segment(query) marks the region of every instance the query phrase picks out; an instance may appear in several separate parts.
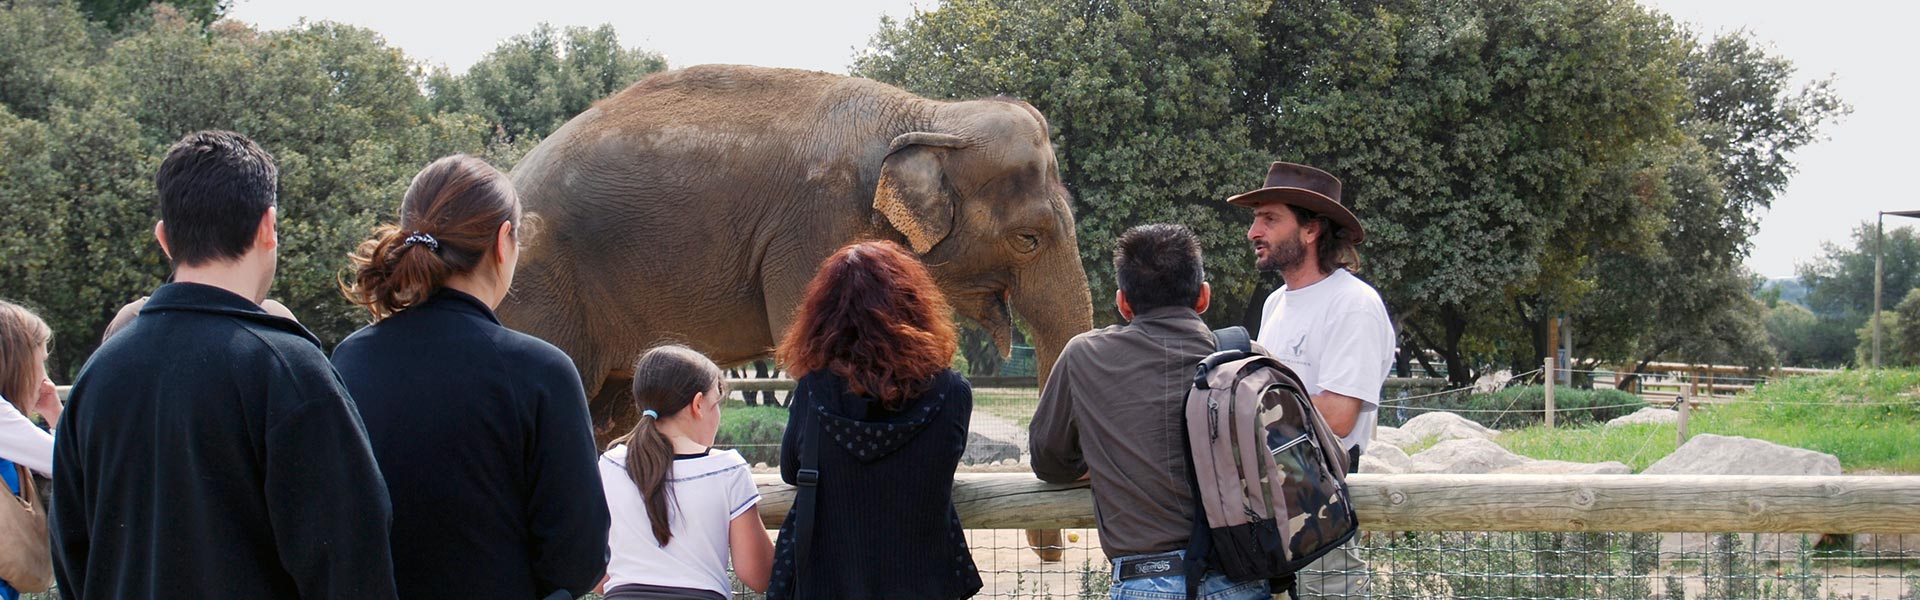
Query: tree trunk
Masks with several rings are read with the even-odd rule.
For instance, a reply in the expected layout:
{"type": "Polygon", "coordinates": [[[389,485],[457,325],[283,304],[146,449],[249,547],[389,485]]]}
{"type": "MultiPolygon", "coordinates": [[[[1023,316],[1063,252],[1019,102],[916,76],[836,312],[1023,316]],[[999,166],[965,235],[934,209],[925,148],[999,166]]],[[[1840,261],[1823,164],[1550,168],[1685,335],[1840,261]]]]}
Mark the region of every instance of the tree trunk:
{"type": "MultiPolygon", "coordinates": [[[[1451,386],[1464,387],[1472,384],[1476,377],[1471,368],[1464,360],[1460,345],[1467,326],[1467,322],[1456,307],[1448,306],[1439,310],[1438,320],[1442,330],[1441,343],[1437,343],[1424,331],[1417,327],[1412,328],[1420,344],[1436,352],[1446,363],[1446,376],[1451,386]]],[[[1433,368],[1428,365],[1429,373],[1433,368]]]]}
{"type": "MultiPolygon", "coordinates": [[[[1544,315],[1546,311],[1540,308],[1537,298],[1529,296],[1516,296],[1513,301],[1514,314],[1518,325],[1527,333],[1530,343],[1526,350],[1531,350],[1529,355],[1512,355],[1510,367],[1514,373],[1523,373],[1539,368],[1545,357],[1554,355],[1548,337],[1548,316],[1544,315]]],[[[1516,352],[1524,349],[1520,347],[1515,347],[1516,352]]]]}

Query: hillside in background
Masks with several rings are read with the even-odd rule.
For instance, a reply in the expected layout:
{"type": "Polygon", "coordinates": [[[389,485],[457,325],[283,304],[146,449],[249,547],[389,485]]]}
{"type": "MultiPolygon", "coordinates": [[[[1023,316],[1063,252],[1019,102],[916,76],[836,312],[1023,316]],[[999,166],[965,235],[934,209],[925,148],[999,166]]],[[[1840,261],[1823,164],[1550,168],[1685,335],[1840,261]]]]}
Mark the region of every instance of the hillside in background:
{"type": "Polygon", "coordinates": [[[1805,307],[1806,303],[1807,290],[1804,284],[1797,278],[1791,277],[1787,278],[1774,278],[1767,281],[1761,286],[1761,293],[1763,297],[1768,293],[1777,291],[1781,300],[1805,307]]]}

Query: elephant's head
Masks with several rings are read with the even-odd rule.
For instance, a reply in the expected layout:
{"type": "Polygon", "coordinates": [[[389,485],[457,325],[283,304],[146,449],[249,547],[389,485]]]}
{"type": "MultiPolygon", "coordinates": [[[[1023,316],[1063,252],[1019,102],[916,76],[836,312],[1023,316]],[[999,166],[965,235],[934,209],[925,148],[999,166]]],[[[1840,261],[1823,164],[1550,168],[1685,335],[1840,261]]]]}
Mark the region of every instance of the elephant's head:
{"type": "Polygon", "coordinates": [[[1011,349],[1013,312],[1017,312],[1032,331],[1043,381],[1068,339],[1092,327],[1091,304],[1085,273],[1080,262],[1068,194],[1061,183],[1044,116],[1028,104],[1012,100],[990,99],[937,105],[923,129],[894,137],[881,166],[874,201],[875,213],[897,231],[930,268],[959,314],[975,321],[991,333],[1004,356],[1011,349]]]}

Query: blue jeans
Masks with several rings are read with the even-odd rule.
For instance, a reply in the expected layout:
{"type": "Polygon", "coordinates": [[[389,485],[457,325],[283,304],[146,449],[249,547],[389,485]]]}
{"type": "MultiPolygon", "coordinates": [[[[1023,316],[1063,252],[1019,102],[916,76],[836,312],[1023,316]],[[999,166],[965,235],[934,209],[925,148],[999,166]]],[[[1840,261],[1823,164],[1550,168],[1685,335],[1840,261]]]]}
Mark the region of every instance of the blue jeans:
{"type": "MultiPolygon", "coordinates": [[[[1110,600],[1186,600],[1186,584],[1184,574],[1153,577],[1147,577],[1124,581],[1119,580],[1119,561],[1115,560],[1113,564],[1114,580],[1110,590],[1110,600]]],[[[1236,584],[1219,572],[1209,571],[1200,585],[1198,598],[1202,600],[1270,600],[1272,596],[1266,580],[1259,580],[1236,584]]]]}

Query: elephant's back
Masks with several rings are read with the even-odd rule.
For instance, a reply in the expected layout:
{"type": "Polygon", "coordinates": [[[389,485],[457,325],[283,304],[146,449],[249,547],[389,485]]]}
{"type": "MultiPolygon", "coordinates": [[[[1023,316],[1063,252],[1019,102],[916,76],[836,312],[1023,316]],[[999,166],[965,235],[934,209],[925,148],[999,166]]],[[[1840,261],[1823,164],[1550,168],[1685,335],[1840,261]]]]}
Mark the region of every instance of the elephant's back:
{"type": "Polygon", "coordinates": [[[655,73],[594,105],[609,121],[608,126],[628,130],[643,130],[669,124],[727,128],[755,132],[805,131],[813,119],[795,117],[805,115],[823,118],[835,112],[835,106],[856,98],[888,103],[911,103],[919,98],[897,88],[871,80],[813,71],[740,65],[701,65],[678,70],[655,73]]]}
{"type": "MultiPolygon", "coordinates": [[[[650,75],[568,121],[523,158],[512,174],[531,210],[573,211],[576,204],[594,204],[584,197],[611,192],[626,201],[696,202],[712,189],[782,193],[785,181],[819,179],[822,170],[841,172],[834,179],[856,185],[869,174],[862,167],[877,165],[895,131],[924,100],[893,87],[870,80],[810,71],[734,65],[703,65],[650,75]]],[[[850,196],[857,192],[842,185],[833,187],[850,196]]]]}

